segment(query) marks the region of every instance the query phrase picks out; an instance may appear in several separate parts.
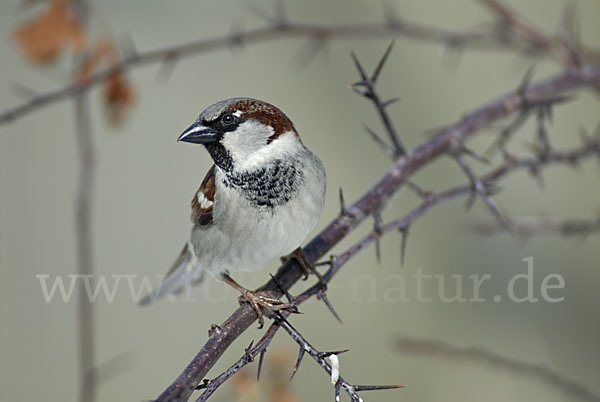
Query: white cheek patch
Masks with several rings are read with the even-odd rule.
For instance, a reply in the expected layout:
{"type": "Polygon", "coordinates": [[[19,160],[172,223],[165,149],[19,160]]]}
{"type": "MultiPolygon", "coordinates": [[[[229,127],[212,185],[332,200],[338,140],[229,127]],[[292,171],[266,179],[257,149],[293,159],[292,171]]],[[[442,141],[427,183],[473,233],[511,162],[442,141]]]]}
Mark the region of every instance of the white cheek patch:
{"type": "Polygon", "coordinates": [[[208,208],[212,206],[213,204],[213,202],[206,198],[202,192],[200,190],[197,194],[197,200],[199,203],[201,208],[208,208]]]}

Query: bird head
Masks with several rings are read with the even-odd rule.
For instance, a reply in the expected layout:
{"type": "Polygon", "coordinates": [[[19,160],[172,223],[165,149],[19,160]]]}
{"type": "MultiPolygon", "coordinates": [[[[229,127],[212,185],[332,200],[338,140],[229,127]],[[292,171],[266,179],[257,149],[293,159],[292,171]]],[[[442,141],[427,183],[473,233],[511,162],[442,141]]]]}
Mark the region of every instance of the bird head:
{"type": "Polygon", "coordinates": [[[201,113],[196,121],[179,136],[178,141],[201,144],[206,147],[217,166],[225,170],[253,170],[261,167],[273,160],[284,158],[288,155],[292,155],[303,147],[298,134],[291,120],[278,108],[268,103],[259,100],[248,98],[233,98],[216,103],[208,107],[201,113]]]}

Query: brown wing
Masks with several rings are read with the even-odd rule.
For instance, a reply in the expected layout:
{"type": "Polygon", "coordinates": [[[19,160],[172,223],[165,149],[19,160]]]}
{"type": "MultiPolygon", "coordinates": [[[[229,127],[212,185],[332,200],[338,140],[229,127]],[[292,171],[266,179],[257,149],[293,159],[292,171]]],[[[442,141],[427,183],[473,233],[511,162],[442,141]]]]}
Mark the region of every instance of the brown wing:
{"type": "Polygon", "coordinates": [[[209,170],[202,182],[200,187],[194,196],[191,203],[192,209],[192,218],[195,224],[202,226],[209,225],[212,221],[213,217],[212,215],[215,192],[215,165],[213,165],[209,170]]]}

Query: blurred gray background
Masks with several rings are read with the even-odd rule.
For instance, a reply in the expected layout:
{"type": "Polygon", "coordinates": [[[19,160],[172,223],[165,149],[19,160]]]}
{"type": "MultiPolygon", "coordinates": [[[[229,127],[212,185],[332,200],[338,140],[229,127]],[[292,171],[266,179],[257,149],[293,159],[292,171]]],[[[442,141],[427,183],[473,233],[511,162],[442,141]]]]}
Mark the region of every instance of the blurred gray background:
{"type": "MultiPolygon", "coordinates": [[[[348,264],[330,286],[329,296],[345,323],[339,325],[321,303],[308,302],[291,321],[320,350],[351,349],[340,357],[342,375],[353,383],[407,383],[407,389],[364,394],[370,401],[561,401],[569,399],[552,388],[529,379],[471,365],[413,356],[395,349],[397,335],[441,339],[461,347],[478,346],[509,357],[543,365],[600,393],[600,295],[599,236],[566,238],[542,235],[523,242],[506,234],[488,237],[471,233],[467,226],[489,216],[479,200],[468,214],[461,199],[432,210],[411,229],[405,266],[399,266],[400,235],[391,234],[382,239],[383,261],[377,265],[373,248],[365,251],[348,264]],[[566,299],[559,303],[492,302],[494,294],[505,295],[509,278],[526,271],[526,257],[534,257],[534,295],[539,298],[541,281],[549,274],[562,274],[566,287],[553,293],[566,299]],[[481,289],[482,303],[443,303],[437,296],[437,282],[427,281],[423,293],[434,298],[429,304],[416,301],[413,276],[420,267],[423,274],[445,275],[448,297],[454,292],[450,275],[463,275],[465,298],[473,296],[467,275],[491,273],[492,277],[481,289]],[[406,278],[408,302],[390,301],[384,297],[398,274],[406,278]]],[[[306,145],[319,154],[328,172],[328,199],[318,230],[338,214],[338,188],[342,187],[348,202],[355,200],[380,176],[390,162],[364,131],[363,123],[383,133],[373,106],[347,88],[358,78],[348,52],[355,51],[370,70],[388,45],[388,39],[355,39],[334,40],[308,67],[298,53],[306,44],[304,40],[278,40],[231,51],[227,49],[181,59],[168,79],[159,78],[157,65],[138,67],[127,74],[136,91],[136,104],[121,127],[108,125],[100,106],[100,90],[91,90],[92,129],[98,156],[93,211],[93,238],[95,273],[109,278],[116,274],[149,275],[154,283],[173,261],[189,231],[189,202],[211,161],[203,149],[174,141],[205,106],[232,96],[251,96],[271,102],[291,116],[306,145]]],[[[74,199],[78,174],[72,101],[62,101],[0,128],[0,401],[75,400],[78,386],[76,300],[65,303],[58,297],[46,304],[37,274],[67,277],[75,272],[74,199]]],[[[98,365],[108,362],[98,394],[98,401],[139,401],[156,397],[177,376],[206,340],[209,324],[222,322],[237,305],[237,295],[212,277],[192,293],[198,302],[165,301],[143,309],[134,304],[124,283],[111,303],[102,297],[94,304],[97,336],[96,355],[98,365]]],[[[405,143],[410,149],[427,139],[426,131],[456,121],[462,114],[517,86],[528,67],[535,64],[535,80],[561,71],[553,60],[528,59],[509,52],[470,50],[453,60],[440,45],[399,38],[378,85],[382,96],[402,98],[390,111],[405,143]]],[[[248,28],[265,25],[242,1],[103,1],[92,2],[92,28],[97,36],[132,37],[139,51],[227,34],[232,24],[248,28]]],[[[523,171],[508,177],[496,199],[510,215],[592,219],[598,216],[600,205],[598,165],[590,160],[577,169],[555,167],[545,170],[543,189],[523,171]]],[[[15,28],[32,15],[13,0],[0,2],[0,111],[25,100],[14,88],[15,82],[42,92],[62,86],[69,80],[72,58],[66,54],[56,64],[42,68],[28,64],[10,35],[15,28]]],[[[406,19],[457,29],[493,20],[484,8],[472,1],[389,1],[406,19]]],[[[286,2],[291,21],[332,24],[382,21],[381,1],[318,1],[286,2]]],[[[556,148],[578,145],[578,128],[594,129],[600,115],[597,97],[582,91],[572,103],[556,108],[550,137],[556,148]]],[[[291,386],[298,401],[332,400],[334,391],[326,374],[307,356],[291,386]]],[[[565,2],[561,0],[509,1],[509,5],[551,32],[557,27],[565,2]]],[[[450,158],[442,158],[416,175],[415,181],[424,188],[436,190],[464,182],[463,174],[450,158]]],[[[595,0],[578,1],[583,42],[600,47],[600,3],[595,0]]],[[[269,349],[285,361],[277,364],[267,353],[266,365],[291,373],[296,357],[296,344],[282,332],[269,349]]],[[[210,373],[212,378],[238,358],[250,341],[263,335],[253,326],[235,343],[210,373]]],[[[404,189],[382,213],[385,220],[407,213],[419,200],[404,189]]],[[[277,266],[275,262],[264,270],[235,277],[247,287],[260,285],[277,266]]],[[[512,143],[524,155],[536,127],[528,123],[512,143]]],[[[366,222],[333,251],[339,254],[373,228],[366,222]]],[[[212,398],[216,401],[236,400],[240,391],[228,384],[212,398]]],[[[475,147],[484,148],[493,141],[492,131],[479,135],[475,147]]],[[[272,1],[251,1],[253,5],[272,11],[272,1]]],[[[256,400],[270,400],[267,373],[262,395],[256,400]]],[[[308,283],[300,283],[292,291],[301,292],[308,283]]]]}

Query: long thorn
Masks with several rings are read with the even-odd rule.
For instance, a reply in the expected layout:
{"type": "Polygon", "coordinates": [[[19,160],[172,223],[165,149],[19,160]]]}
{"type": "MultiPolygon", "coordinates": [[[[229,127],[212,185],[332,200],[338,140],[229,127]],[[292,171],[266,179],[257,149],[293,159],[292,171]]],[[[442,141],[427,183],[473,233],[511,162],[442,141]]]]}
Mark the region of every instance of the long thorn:
{"type": "Polygon", "coordinates": [[[405,385],[354,385],[353,387],[356,392],[364,391],[379,390],[397,389],[404,388],[407,386],[405,385]]]}
{"type": "Polygon", "coordinates": [[[485,164],[489,165],[491,162],[489,159],[483,156],[478,154],[474,151],[468,148],[463,146],[462,150],[465,154],[482,163],[485,164]]]}
{"type": "Polygon", "coordinates": [[[245,349],[244,354],[244,359],[248,362],[253,362],[254,359],[251,353],[252,348],[253,346],[254,340],[252,340],[247,348],[245,349]]]}
{"type": "Polygon", "coordinates": [[[487,190],[483,184],[466,162],[462,159],[461,151],[457,151],[454,156],[457,162],[469,179],[473,187],[474,192],[478,193],[482,199],[504,228],[509,232],[511,232],[511,228],[509,223],[506,219],[493,199],[487,194],[487,190]]]}
{"type": "Polygon", "coordinates": [[[329,300],[327,296],[325,291],[321,290],[317,295],[318,298],[323,301],[330,311],[339,322],[343,324],[343,322],[332,304],[329,300]]]}
{"type": "Polygon", "coordinates": [[[388,145],[386,144],[384,140],[380,137],[371,129],[367,126],[365,125],[364,127],[366,131],[370,134],[371,138],[379,145],[383,148],[387,155],[393,158],[396,156],[396,152],[388,145]]]}
{"type": "Polygon", "coordinates": [[[524,98],[525,93],[531,82],[535,71],[534,66],[530,66],[527,70],[520,83],[518,87],[516,92],[520,97],[524,98]]]}
{"type": "Polygon", "coordinates": [[[346,216],[348,215],[348,211],[347,211],[344,198],[343,190],[340,186],[339,190],[340,208],[340,215],[342,216],[346,216]]]}
{"type": "Polygon", "coordinates": [[[269,274],[275,283],[286,297],[287,298],[290,305],[294,305],[294,299],[292,295],[290,294],[288,290],[283,287],[281,283],[277,280],[275,276],[271,274],[269,274]]]}
{"type": "Polygon", "coordinates": [[[356,55],[354,52],[350,52],[351,56],[360,75],[363,81],[367,82],[370,80],[369,79],[361,64],[356,55]]]}
{"type": "Polygon", "coordinates": [[[328,357],[332,355],[337,355],[348,352],[349,350],[350,349],[345,349],[343,350],[333,351],[323,352],[319,352],[318,355],[320,358],[324,358],[328,357]]]}
{"type": "Polygon", "coordinates": [[[266,353],[267,349],[265,347],[260,353],[258,365],[257,374],[257,382],[259,381],[263,363],[264,357],[264,356],[266,353]]]}
{"type": "Polygon", "coordinates": [[[432,195],[431,191],[425,190],[423,189],[411,180],[407,180],[406,184],[407,183],[408,187],[412,189],[418,196],[424,200],[425,200],[429,199],[432,195]]]}
{"type": "Polygon", "coordinates": [[[376,83],[380,73],[391,52],[392,49],[395,42],[394,38],[391,41],[379,62],[374,71],[371,78],[371,82],[374,84],[376,83]]]}
{"type": "Polygon", "coordinates": [[[392,104],[393,104],[399,101],[401,99],[396,97],[397,98],[392,98],[386,101],[382,102],[382,107],[385,108],[386,108],[392,104]]]}
{"type": "Polygon", "coordinates": [[[405,262],[406,250],[407,240],[409,233],[409,227],[404,227],[406,228],[401,229],[402,236],[401,241],[401,255],[400,257],[401,261],[401,265],[403,268],[405,262]]]}
{"type": "Polygon", "coordinates": [[[374,242],[375,244],[375,250],[377,263],[380,264],[381,262],[381,251],[380,238],[382,233],[381,226],[381,214],[379,210],[378,210],[373,214],[374,216],[374,228],[373,230],[376,237],[374,242]]]}
{"type": "Polygon", "coordinates": [[[290,377],[289,381],[293,381],[292,380],[298,370],[305,352],[305,349],[302,347],[300,347],[299,350],[297,361],[295,365],[292,373],[290,377]]]}

